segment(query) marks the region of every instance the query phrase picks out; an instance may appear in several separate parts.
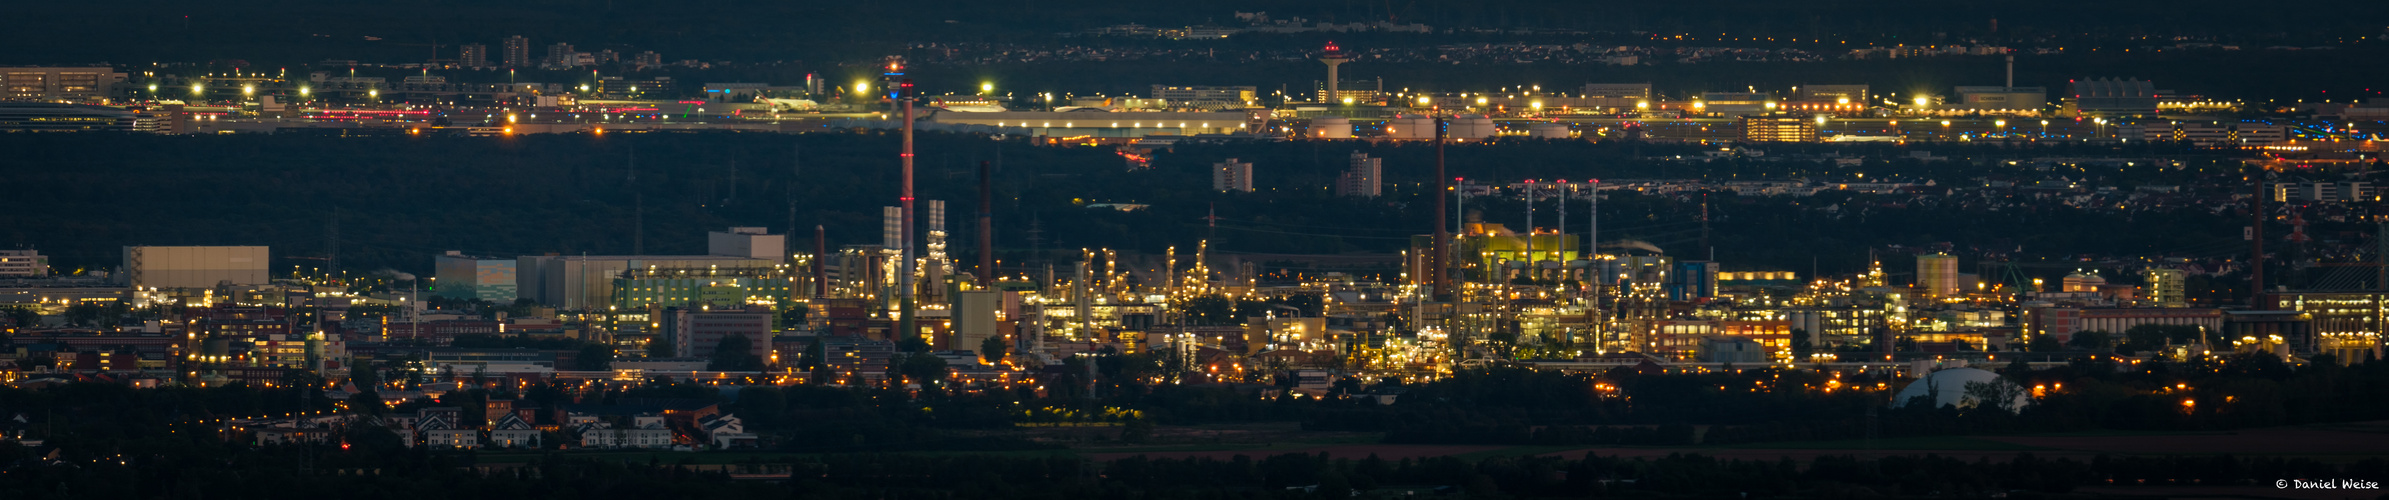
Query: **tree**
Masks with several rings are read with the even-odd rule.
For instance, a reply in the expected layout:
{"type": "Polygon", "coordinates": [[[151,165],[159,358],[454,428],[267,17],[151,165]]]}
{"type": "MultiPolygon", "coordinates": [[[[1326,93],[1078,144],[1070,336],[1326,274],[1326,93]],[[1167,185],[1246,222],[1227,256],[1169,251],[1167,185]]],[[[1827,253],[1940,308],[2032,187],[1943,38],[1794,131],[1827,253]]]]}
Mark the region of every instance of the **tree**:
{"type": "Polygon", "coordinates": [[[811,342],[800,356],[797,363],[797,367],[808,371],[823,369],[826,356],[826,339],[817,338],[811,342]]]}
{"type": "Polygon", "coordinates": [[[611,365],[615,357],[615,352],[611,346],[601,343],[592,342],[583,345],[575,358],[576,369],[584,371],[605,371],[611,369],[611,365]]]}
{"type": "Polygon", "coordinates": [[[1987,382],[1967,382],[1964,398],[1974,401],[1974,408],[1995,408],[2004,412],[2013,413],[2019,409],[2017,401],[2024,393],[2023,386],[2001,379],[1994,379],[1987,382]]]}
{"type": "Polygon", "coordinates": [[[2198,338],[2203,331],[2200,327],[2192,325],[2175,325],[2143,324],[2127,329],[2123,337],[2127,340],[2125,345],[2119,346],[2119,350],[2132,351],[2146,351],[2155,350],[2170,343],[2189,343],[2198,338]]]}
{"type": "Polygon", "coordinates": [[[928,351],[931,347],[927,340],[918,335],[902,335],[897,342],[897,347],[900,351],[912,353],[919,353],[928,351]]]}
{"type": "Polygon", "coordinates": [[[372,391],[380,384],[380,375],[372,364],[368,363],[360,366],[352,366],[349,378],[349,383],[361,391],[372,391]]]}
{"type": "Polygon", "coordinates": [[[2011,357],[2011,362],[2001,372],[2002,375],[2009,379],[2020,383],[2028,380],[2032,372],[2030,365],[2023,357],[2019,356],[2011,357]]]}
{"type": "Polygon", "coordinates": [[[776,317],[778,324],[777,326],[783,329],[792,329],[799,325],[807,325],[810,308],[806,307],[792,307],[782,311],[776,317]]]}
{"type": "Polygon", "coordinates": [[[1185,322],[1190,325],[1199,326],[1219,326],[1240,324],[1244,318],[1238,317],[1234,301],[1222,295],[1207,295],[1190,299],[1182,305],[1185,322]]]}
{"type": "Polygon", "coordinates": [[[2076,332],[2067,344],[2072,347],[2085,350],[2100,350],[2108,348],[2111,344],[2111,334],[2105,331],[2092,330],[2088,331],[2076,332]]]}
{"type": "Polygon", "coordinates": [[[903,376],[926,387],[944,378],[947,374],[947,364],[943,359],[936,356],[924,353],[914,353],[905,356],[895,367],[899,375],[903,376]]]}
{"type": "Polygon", "coordinates": [[[1811,347],[1811,335],[1806,329],[1796,328],[1790,331],[1792,346],[1796,354],[1804,354],[1810,351],[1811,347]]]}
{"type": "Polygon", "coordinates": [[[387,409],[384,401],[373,388],[360,388],[359,392],[354,393],[347,398],[348,408],[351,412],[370,415],[378,415],[384,413],[387,409]]]}
{"type": "Polygon", "coordinates": [[[646,346],[646,352],[648,357],[653,358],[669,358],[676,357],[676,350],[672,342],[660,337],[652,337],[648,342],[646,346]]]}
{"type": "Polygon", "coordinates": [[[2054,335],[2046,334],[2042,334],[2033,336],[2028,343],[2028,350],[2032,352],[2053,352],[2063,350],[2063,347],[2054,335]]]}
{"type": "Polygon", "coordinates": [[[101,305],[89,303],[79,303],[66,308],[65,315],[69,324],[80,327],[99,326],[106,309],[101,305]]]}
{"type": "Polygon", "coordinates": [[[731,334],[725,336],[717,345],[708,366],[712,371],[756,371],[762,368],[761,358],[753,353],[752,342],[744,335],[731,334]]]}
{"type": "Polygon", "coordinates": [[[980,348],[980,353],[984,362],[991,364],[999,363],[1004,359],[1008,352],[1009,343],[1004,337],[1000,336],[991,336],[982,341],[980,348]]]}
{"type": "Polygon", "coordinates": [[[31,307],[19,306],[21,307],[10,307],[5,309],[7,317],[13,326],[20,329],[28,329],[38,327],[40,316],[39,312],[31,307]]]}
{"type": "Polygon", "coordinates": [[[769,421],[786,410],[787,396],[777,388],[769,386],[748,386],[739,389],[737,405],[740,413],[752,421],[769,421]]]}
{"type": "Polygon", "coordinates": [[[1518,333],[1506,331],[1497,331],[1487,335],[1487,340],[1493,349],[1496,357],[1505,359],[1509,357],[1512,349],[1517,345],[1518,333]]]}

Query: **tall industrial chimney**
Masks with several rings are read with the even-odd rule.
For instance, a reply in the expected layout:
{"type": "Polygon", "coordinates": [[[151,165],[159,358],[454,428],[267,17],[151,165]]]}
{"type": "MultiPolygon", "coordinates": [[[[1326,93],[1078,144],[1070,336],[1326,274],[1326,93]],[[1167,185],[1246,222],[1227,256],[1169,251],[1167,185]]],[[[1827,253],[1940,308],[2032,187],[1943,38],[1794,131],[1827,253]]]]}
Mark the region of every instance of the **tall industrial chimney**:
{"type": "Polygon", "coordinates": [[[2002,91],[2012,91],[2015,85],[2013,68],[2014,64],[2014,56],[2012,51],[2005,56],[2006,70],[2006,88],[2002,91]]]}
{"type": "Polygon", "coordinates": [[[826,266],[825,262],[828,258],[826,251],[826,231],[824,225],[816,225],[816,250],[811,269],[815,284],[815,298],[827,298],[829,294],[829,286],[826,277],[826,266]]]}
{"type": "Polygon", "coordinates": [[[994,251],[992,243],[992,202],[991,173],[988,161],[982,161],[979,168],[979,208],[977,233],[979,256],[979,272],[977,277],[981,288],[992,288],[996,273],[993,255],[994,251]]]}

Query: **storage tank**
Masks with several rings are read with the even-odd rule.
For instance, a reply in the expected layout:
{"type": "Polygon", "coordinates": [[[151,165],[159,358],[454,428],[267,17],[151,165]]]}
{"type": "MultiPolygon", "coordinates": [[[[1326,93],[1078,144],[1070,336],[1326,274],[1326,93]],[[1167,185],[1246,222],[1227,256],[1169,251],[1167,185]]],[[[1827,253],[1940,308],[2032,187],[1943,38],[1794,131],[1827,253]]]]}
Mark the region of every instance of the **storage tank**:
{"type": "Polygon", "coordinates": [[[1535,138],[1554,139],[1566,139],[1571,137],[1570,127],[1565,124],[1553,122],[1540,122],[1529,125],[1528,130],[1528,135],[1535,138]]]}
{"type": "Polygon", "coordinates": [[[1312,139],[1347,139],[1352,138],[1353,128],[1348,118],[1332,116],[1313,118],[1309,125],[1309,134],[1312,139]]]}
{"type": "Polygon", "coordinates": [[[1449,138],[1459,140],[1482,140],[1492,137],[1497,134],[1498,130],[1492,119],[1484,115],[1472,115],[1464,114],[1454,116],[1450,120],[1449,138]]]}
{"type": "Polygon", "coordinates": [[[1387,121],[1387,138],[1401,140],[1431,140],[1435,138],[1435,130],[1436,124],[1433,117],[1421,115],[1401,115],[1387,121]]]}

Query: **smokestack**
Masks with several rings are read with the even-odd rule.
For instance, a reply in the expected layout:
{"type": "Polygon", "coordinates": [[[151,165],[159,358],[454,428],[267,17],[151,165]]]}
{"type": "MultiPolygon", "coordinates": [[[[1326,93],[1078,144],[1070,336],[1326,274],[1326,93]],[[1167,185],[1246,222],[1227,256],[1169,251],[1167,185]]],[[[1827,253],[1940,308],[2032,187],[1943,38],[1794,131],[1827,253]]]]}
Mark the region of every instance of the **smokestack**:
{"type": "Polygon", "coordinates": [[[2251,169],[2250,183],[2253,189],[2251,200],[2251,225],[2249,231],[2249,237],[2252,245],[2250,307],[2256,310],[2269,310],[2263,299],[2264,289],[2266,285],[2265,274],[2266,265],[2264,224],[2268,218],[2264,207],[2264,199],[2267,194],[2264,189],[2265,172],[2262,167],[2251,169]]]}
{"type": "Polygon", "coordinates": [[[979,167],[979,208],[978,221],[979,273],[977,277],[980,285],[985,288],[992,288],[996,272],[994,264],[992,240],[992,194],[989,161],[982,161],[979,167]]]}
{"type": "Polygon", "coordinates": [[[2014,86],[2014,74],[2013,70],[2014,60],[2014,56],[2011,52],[2005,56],[2006,70],[2006,87],[2011,90],[2014,86]]]}
{"type": "Polygon", "coordinates": [[[813,276],[815,285],[815,298],[826,298],[829,294],[829,286],[826,277],[825,261],[827,260],[826,249],[826,231],[824,226],[817,224],[815,241],[816,245],[815,259],[813,259],[811,272],[813,276]]]}
{"type": "Polygon", "coordinates": [[[1449,270],[1451,263],[1445,261],[1450,257],[1451,233],[1441,221],[1445,220],[1447,212],[1446,199],[1441,195],[1450,189],[1448,183],[1450,179],[1446,176],[1445,151],[1447,121],[1439,117],[1436,121],[1436,150],[1435,175],[1436,183],[1434,219],[1435,228],[1432,253],[1427,260],[1431,269],[1430,282],[1432,289],[1432,296],[1441,299],[1450,295],[1452,286],[1449,270]]]}

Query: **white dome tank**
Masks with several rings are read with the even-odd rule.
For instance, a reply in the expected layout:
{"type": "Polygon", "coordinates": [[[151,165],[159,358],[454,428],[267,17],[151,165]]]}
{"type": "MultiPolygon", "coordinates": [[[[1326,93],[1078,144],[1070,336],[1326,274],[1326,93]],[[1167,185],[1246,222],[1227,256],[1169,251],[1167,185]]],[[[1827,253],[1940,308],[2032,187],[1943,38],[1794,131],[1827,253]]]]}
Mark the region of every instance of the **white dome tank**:
{"type": "Polygon", "coordinates": [[[1498,130],[1491,118],[1483,115],[1470,115],[1465,114],[1455,116],[1449,120],[1450,129],[1447,137],[1458,140],[1482,140],[1492,137],[1497,134],[1498,130]]]}
{"type": "Polygon", "coordinates": [[[1566,139],[1571,137],[1571,131],[1569,125],[1553,122],[1539,122],[1528,126],[1528,135],[1535,138],[1552,139],[1566,139]]]}
{"type": "Polygon", "coordinates": [[[1333,116],[1313,118],[1309,124],[1309,136],[1314,139],[1347,139],[1352,138],[1353,128],[1348,118],[1333,116]]]}
{"type": "Polygon", "coordinates": [[[1435,121],[1432,117],[1419,115],[1401,115],[1387,121],[1387,138],[1401,140],[1431,140],[1435,138],[1435,121]]]}

